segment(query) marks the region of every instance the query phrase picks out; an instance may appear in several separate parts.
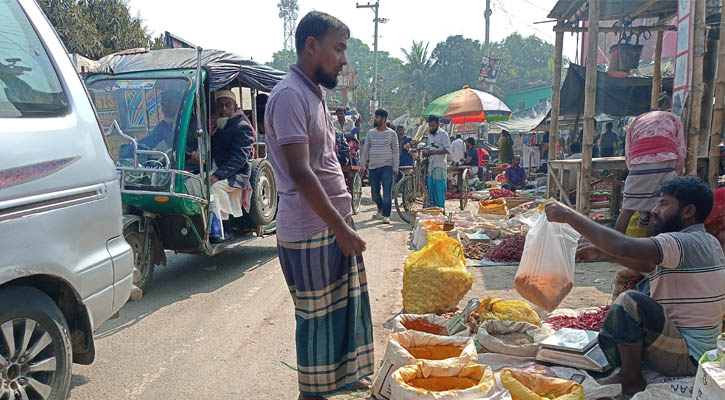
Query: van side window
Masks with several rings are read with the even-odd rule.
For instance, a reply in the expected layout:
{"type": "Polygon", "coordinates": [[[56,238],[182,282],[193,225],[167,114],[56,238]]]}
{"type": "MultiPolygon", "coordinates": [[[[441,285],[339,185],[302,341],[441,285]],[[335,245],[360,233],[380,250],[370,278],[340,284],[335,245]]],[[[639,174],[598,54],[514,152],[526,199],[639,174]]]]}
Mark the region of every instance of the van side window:
{"type": "Polygon", "coordinates": [[[0,5],[0,118],[43,117],[53,117],[65,114],[68,110],[68,101],[54,68],[37,34],[28,20],[18,3],[14,1],[2,1],[0,5]]]}

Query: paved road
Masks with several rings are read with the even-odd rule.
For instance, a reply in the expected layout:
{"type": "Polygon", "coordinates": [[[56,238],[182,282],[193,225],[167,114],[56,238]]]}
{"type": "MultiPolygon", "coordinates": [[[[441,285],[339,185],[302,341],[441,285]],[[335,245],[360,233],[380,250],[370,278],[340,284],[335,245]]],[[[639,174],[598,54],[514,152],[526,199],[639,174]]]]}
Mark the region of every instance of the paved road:
{"type": "MultiPolygon", "coordinates": [[[[213,257],[190,255],[169,255],[169,266],[156,270],[151,290],[140,301],[127,304],[121,311],[120,318],[106,323],[96,333],[97,360],[90,366],[74,366],[71,396],[73,400],[127,399],[296,399],[296,372],[281,363],[295,364],[293,307],[276,256],[275,237],[268,237],[244,248],[213,257]]],[[[368,243],[368,251],[365,255],[374,319],[376,343],[376,360],[380,362],[386,339],[383,324],[403,308],[400,294],[403,261],[408,252],[407,227],[394,217],[394,225],[384,226],[370,220],[374,207],[364,200],[362,213],[356,219],[359,230],[368,243]]]]}

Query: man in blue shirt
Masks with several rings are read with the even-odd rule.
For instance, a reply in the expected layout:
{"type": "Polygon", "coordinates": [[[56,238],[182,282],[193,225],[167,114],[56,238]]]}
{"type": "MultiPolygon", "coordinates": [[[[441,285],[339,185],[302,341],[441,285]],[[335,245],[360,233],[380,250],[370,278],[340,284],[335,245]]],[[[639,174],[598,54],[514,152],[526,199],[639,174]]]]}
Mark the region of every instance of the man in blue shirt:
{"type": "Polygon", "coordinates": [[[505,176],[508,183],[502,186],[508,189],[514,191],[522,189],[525,185],[527,176],[526,171],[520,164],[521,159],[519,155],[515,155],[513,159],[513,164],[506,169],[505,176]]]}
{"type": "MultiPolygon", "coordinates": [[[[414,162],[413,158],[409,152],[408,153],[409,145],[413,139],[406,135],[405,134],[405,127],[402,125],[398,125],[396,128],[396,132],[398,139],[400,152],[399,165],[400,167],[409,166],[413,166],[414,162]]],[[[399,172],[396,178],[396,182],[402,178],[402,173],[399,172]]]]}
{"type": "Polygon", "coordinates": [[[479,162],[479,157],[477,149],[475,147],[476,142],[474,138],[470,137],[466,139],[466,152],[464,160],[464,165],[470,166],[471,176],[475,176],[478,172],[479,162]]]}

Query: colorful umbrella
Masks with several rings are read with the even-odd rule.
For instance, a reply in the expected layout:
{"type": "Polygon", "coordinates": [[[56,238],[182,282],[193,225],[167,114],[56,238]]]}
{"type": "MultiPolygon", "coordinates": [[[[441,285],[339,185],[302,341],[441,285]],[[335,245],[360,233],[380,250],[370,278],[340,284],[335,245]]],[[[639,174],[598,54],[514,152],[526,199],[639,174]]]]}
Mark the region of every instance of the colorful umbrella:
{"type": "Polygon", "coordinates": [[[511,111],[501,100],[490,94],[482,91],[464,87],[463,89],[441,96],[432,102],[425,110],[423,114],[426,118],[433,114],[442,117],[450,118],[454,124],[458,124],[471,122],[496,121],[508,120],[511,115],[511,111]]]}

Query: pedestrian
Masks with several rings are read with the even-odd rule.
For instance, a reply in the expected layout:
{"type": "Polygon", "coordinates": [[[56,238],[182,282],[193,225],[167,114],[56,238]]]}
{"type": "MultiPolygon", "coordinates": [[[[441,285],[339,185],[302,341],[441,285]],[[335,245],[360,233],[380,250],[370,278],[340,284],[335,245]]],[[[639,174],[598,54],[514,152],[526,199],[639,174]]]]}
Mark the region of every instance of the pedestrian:
{"type": "Polygon", "coordinates": [[[527,174],[525,168],[520,166],[521,157],[518,155],[513,156],[513,161],[512,165],[506,168],[505,173],[506,183],[502,186],[507,189],[514,191],[519,190],[524,188],[527,182],[526,183],[527,174]]]}
{"type": "Polygon", "coordinates": [[[606,122],[606,131],[601,135],[600,146],[600,151],[601,157],[613,157],[619,140],[617,134],[612,131],[613,126],[613,122],[606,122]]]}
{"type": "Polygon", "coordinates": [[[682,167],[686,153],[683,128],[680,118],[671,112],[663,111],[653,111],[641,115],[634,119],[626,136],[626,164],[629,172],[624,184],[622,209],[615,225],[615,229],[624,234],[634,212],[639,211],[639,226],[646,227],[650,225],[650,212],[657,204],[658,198],[657,189],[661,184],[674,178],[682,167]]]}
{"type": "Polygon", "coordinates": [[[512,162],[514,153],[513,152],[513,140],[509,132],[505,130],[503,130],[500,137],[498,142],[499,152],[499,165],[504,164],[509,164],[512,162]]]}
{"type": "Polygon", "coordinates": [[[345,137],[353,130],[355,126],[352,120],[346,117],[346,112],[344,108],[336,108],[336,118],[334,122],[335,129],[345,137]]]}
{"type": "Polygon", "coordinates": [[[693,376],[697,372],[698,361],[706,350],[715,349],[725,313],[725,256],[716,238],[705,231],[704,222],[713,207],[713,193],[706,183],[694,177],[683,177],[671,179],[654,190],[659,196],[652,212],[656,236],[649,238],[631,238],[595,222],[588,217],[558,203],[547,205],[546,215],[550,222],[567,223],[591,242],[580,246],[576,253],[579,260],[607,259],[646,276],[650,286],[650,295],[634,290],[625,291],[616,298],[599,332],[598,343],[613,368],[621,367],[616,374],[599,381],[600,384],[621,384],[624,394],[632,394],[644,390],[646,384],[642,375],[643,364],[667,376],[693,376]]]}
{"type": "Polygon", "coordinates": [[[384,224],[390,224],[390,218],[392,202],[392,186],[393,180],[398,174],[400,154],[398,144],[398,135],[386,125],[388,114],[386,110],[379,109],[375,111],[374,128],[368,132],[366,141],[362,151],[361,160],[362,176],[369,169],[369,182],[371,187],[372,197],[377,206],[377,212],[372,218],[381,219],[384,224]],[[382,197],[380,193],[382,185],[382,197]]]}
{"type": "MultiPolygon", "coordinates": [[[[399,166],[402,167],[412,167],[414,164],[414,160],[412,156],[409,151],[411,146],[412,138],[404,134],[406,131],[404,125],[398,125],[396,128],[396,132],[398,139],[399,151],[400,149],[399,166]]],[[[396,178],[396,183],[402,178],[402,174],[403,173],[399,172],[396,178]]]]}
{"type": "Polygon", "coordinates": [[[350,35],[348,27],[338,19],[322,12],[312,11],[302,18],[296,30],[297,61],[286,76],[272,91],[267,107],[266,122],[270,161],[274,168],[279,196],[279,209],[277,219],[277,244],[280,263],[295,306],[296,324],[296,353],[300,399],[305,400],[323,399],[327,395],[359,385],[370,385],[366,377],[374,373],[373,331],[365,270],[362,255],[367,243],[356,233],[352,217],[351,200],[340,165],[335,156],[335,132],[325,101],[324,88],[333,89],[337,84],[337,78],[347,62],[344,50],[350,35]]]}
{"type": "Polygon", "coordinates": [[[451,143],[451,153],[452,161],[454,166],[463,165],[466,153],[466,147],[465,143],[462,139],[462,134],[457,134],[455,138],[451,143]]]}
{"type": "Polygon", "coordinates": [[[427,183],[429,194],[429,199],[432,205],[445,209],[445,204],[447,184],[447,155],[450,154],[450,140],[447,132],[440,127],[440,121],[438,115],[430,115],[428,118],[428,124],[429,132],[427,142],[427,149],[426,154],[429,158],[427,183]]]}
{"type": "Polygon", "coordinates": [[[480,163],[479,160],[479,155],[477,150],[475,147],[476,142],[474,138],[470,137],[466,141],[466,152],[464,161],[464,165],[469,166],[470,173],[472,177],[478,175],[480,163]]]}

